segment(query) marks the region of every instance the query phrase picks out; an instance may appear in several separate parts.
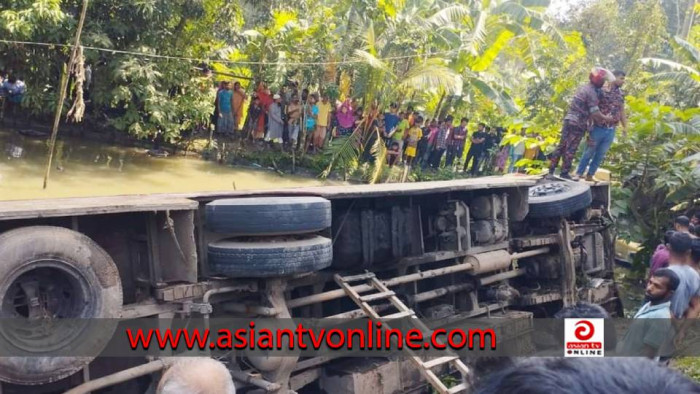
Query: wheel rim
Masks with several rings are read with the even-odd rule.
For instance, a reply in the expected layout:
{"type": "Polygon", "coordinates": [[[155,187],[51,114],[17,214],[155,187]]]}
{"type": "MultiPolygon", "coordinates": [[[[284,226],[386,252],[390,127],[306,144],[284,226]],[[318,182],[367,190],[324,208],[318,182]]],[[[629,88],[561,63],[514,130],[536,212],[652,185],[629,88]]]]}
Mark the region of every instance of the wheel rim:
{"type": "Polygon", "coordinates": [[[534,186],[530,187],[529,192],[529,197],[541,197],[559,194],[566,192],[570,190],[570,186],[564,182],[558,182],[554,183],[548,183],[534,186]]]}
{"type": "Polygon", "coordinates": [[[0,316],[8,319],[11,324],[0,326],[0,333],[15,346],[27,352],[36,353],[44,353],[60,349],[81,335],[84,329],[89,323],[90,311],[94,307],[90,303],[90,290],[88,282],[83,275],[68,264],[59,260],[48,259],[33,261],[11,275],[11,283],[0,306],[0,316]]]}

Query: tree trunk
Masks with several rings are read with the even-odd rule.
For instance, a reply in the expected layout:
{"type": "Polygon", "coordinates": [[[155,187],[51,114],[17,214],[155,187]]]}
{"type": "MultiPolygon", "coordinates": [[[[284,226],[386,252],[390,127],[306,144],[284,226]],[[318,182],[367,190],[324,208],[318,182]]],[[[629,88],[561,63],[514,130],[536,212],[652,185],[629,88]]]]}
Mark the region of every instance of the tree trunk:
{"type": "Polygon", "coordinates": [[[681,20],[680,5],[680,0],[676,0],[676,31],[675,35],[680,35],[681,31],[683,27],[683,21],[681,20]]]}
{"type": "Polygon", "coordinates": [[[438,118],[443,101],[445,97],[445,93],[444,90],[437,105],[434,114],[434,118],[438,118]]]}
{"type": "Polygon", "coordinates": [[[448,111],[452,104],[454,97],[453,95],[450,95],[446,101],[444,106],[441,109],[439,117],[442,118],[444,118],[447,114],[448,111]]]}
{"type": "Polygon", "coordinates": [[[688,5],[684,14],[684,18],[681,27],[680,35],[683,39],[687,40],[689,36],[690,31],[694,22],[695,13],[694,8],[696,0],[689,0],[688,5]]]}

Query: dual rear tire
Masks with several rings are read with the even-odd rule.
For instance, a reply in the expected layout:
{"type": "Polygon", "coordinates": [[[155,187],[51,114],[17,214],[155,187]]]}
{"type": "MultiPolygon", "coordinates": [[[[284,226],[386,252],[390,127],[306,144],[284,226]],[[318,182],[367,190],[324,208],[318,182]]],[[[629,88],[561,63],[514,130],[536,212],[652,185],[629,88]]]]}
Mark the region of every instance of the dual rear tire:
{"type": "Polygon", "coordinates": [[[206,205],[206,224],[209,231],[220,234],[223,238],[208,244],[208,262],[212,273],[228,276],[257,278],[278,277],[302,274],[318,271],[328,267],[332,262],[332,240],[317,234],[331,227],[331,201],[317,197],[258,197],[254,198],[222,199],[206,205]]]}

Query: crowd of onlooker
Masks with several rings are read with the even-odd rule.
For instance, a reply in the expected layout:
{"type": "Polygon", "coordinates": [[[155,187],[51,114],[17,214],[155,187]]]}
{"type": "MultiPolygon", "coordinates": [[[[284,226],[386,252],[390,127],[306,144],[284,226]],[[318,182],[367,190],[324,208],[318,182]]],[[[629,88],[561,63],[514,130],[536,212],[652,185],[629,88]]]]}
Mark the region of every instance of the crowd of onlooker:
{"type": "Polygon", "coordinates": [[[397,103],[391,103],[384,111],[375,101],[367,110],[355,99],[337,100],[324,93],[312,93],[307,89],[299,89],[296,83],[290,82],[274,94],[263,82],[258,83],[250,98],[240,83],[221,82],[217,91],[213,123],[216,134],[278,144],[286,149],[294,149],[307,152],[317,152],[323,150],[333,138],[356,136],[365,152],[362,156],[363,160],[373,160],[369,152],[380,137],[387,148],[386,162],[390,166],[404,164],[408,166],[435,169],[443,167],[476,175],[486,172],[515,172],[523,170],[517,166],[520,159],[541,160],[546,159],[538,144],[526,145],[526,139],[542,141],[538,135],[527,132],[526,127],[512,133],[518,136],[513,143],[500,145],[508,131],[503,127],[492,127],[480,121],[471,133],[468,128],[470,120],[464,116],[458,120],[449,114],[443,117],[431,117],[409,106],[402,110],[397,103]]]}
{"type": "Polygon", "coordinates": [[[684,341],[689,331],[697,334],[697,329],[689,330],[700,316],[700,236],[700,210],[690,217],[680,216],[675,219],[673,229],[666,232],[662,243],[656,248],[651,259],[649,273],[646,286],[644,303],[634,315],[635,321],[639,320],[638,324],[632,324],[622,343],[622,350],[625,355],[644,356],[662,361],[666,361],[673,355],[685,348],[684,341]]]}
{"type": "Polygon", "coordinates": [[[15,116],[19,110],[20,105],[26,91],[26,86],[22,78],[14,74],[10,74],[0,69],[0,118],[4,117],[5,113],[15,116]]]}

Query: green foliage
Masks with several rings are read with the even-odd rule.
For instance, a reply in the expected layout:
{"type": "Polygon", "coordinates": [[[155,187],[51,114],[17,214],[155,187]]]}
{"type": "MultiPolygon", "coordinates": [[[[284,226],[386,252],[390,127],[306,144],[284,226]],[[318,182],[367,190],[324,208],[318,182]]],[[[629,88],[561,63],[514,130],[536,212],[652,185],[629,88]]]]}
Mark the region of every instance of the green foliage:
{"type": "Polygon", "coordinates": [[[673,360],[672,365],[675,369],[678,369],[682,373],[697,382],[700,382],[700,358],[696,357],[686,357],[673,360]]]}
{"type": "Polygon", "coordinates": [[[650,66],[656,73],[647,78],[647,81],[654,83],[660,83],[673,93],[662,96],[660,101],[684,108],[700,106],[700,49],[691,43],[676,36],[673,43],[674,53],[680,61],[657,58],[644,58],[640,59],[641,63],[650,66]]]}
{"type": "Polygon", "coordinates": [[[650,254],[671,224],[674,214],[670,208],[682,203],[690,203],[697,198],[700,187],[700,170],[696,160],[690,159],[700,151],[700,109],[681,110],[629,96],[627,101],[632,129],[629,138],[614,146],[609,154],[610,167],[619,177],[619,185],[613,191],[613,214],[619,218],[618,232],[622,238],[644,243],[644,253],[637,253],[639,262],[647,262],[650,254]]]}
{"type": "MultiPolygon", "coordinates": [[[[92,109],[87,115],[94,123],[104,121],[120,130],[145,138],[161,134],[168,140],[177,139],[182,131],[189,130],[206,123],[213,109],[213,94],[210,90],[211,82],[202,80],[190,63],[113,53],[86,50],[87,63],[91,64],[93,72],[91,89],[92,109]]],[[[222,25],[221,17],[231,17],[231,4],[223,0],[172,1],[146,0],[129,3],[117,0],[97,0],[90,2],[82,44],[150,54],[188,56],[208,55],[222,44],[211,36],[211,27],[222,25]]],[[[47,42],[69,43],[73,37],[80,0],[64,1],[49,0],[15,1],[0,1],[0,34],[3,38],[47,42]]],[[[36,117],[48,119],[55,109],[56,93],[61,68],[67,59],[68,49],[61,47],[28,47],[12,44],[0,44],[0,66],[24,77],[29,89],[23,104],[36,117]]],[[[221,28],[220,32],[228,33],[229,28],[221,28]]],[[[236,20],[227,20],[227,25],[234,24],[236,20]]]]}
{"type": "Polygon", "coordinates": [[[642,0],[631,2],[616,0],[601,0],[592,3],[581,11],[570,24],[572,30],[581,32],[586,48],[589,61],[611,69],[622,69],[633,75],[638,66],[637,59],[656,53],[661,49],[667,35],[665,28],[666,24],[666,15],[659,1],[649,0],[642,0]]]}
{"type": "Polygon", "coordinates": [[[346,169],[350,169],[357,166],[358,158],[362,152],[363,131],[359,127],[354,130],[352,134],[346,137],[334,138],[329,147],[323,152],[329,159],[329,166],[320,174],[324,179],[330,174],[334,166],[340,164],[346,169]]]}

